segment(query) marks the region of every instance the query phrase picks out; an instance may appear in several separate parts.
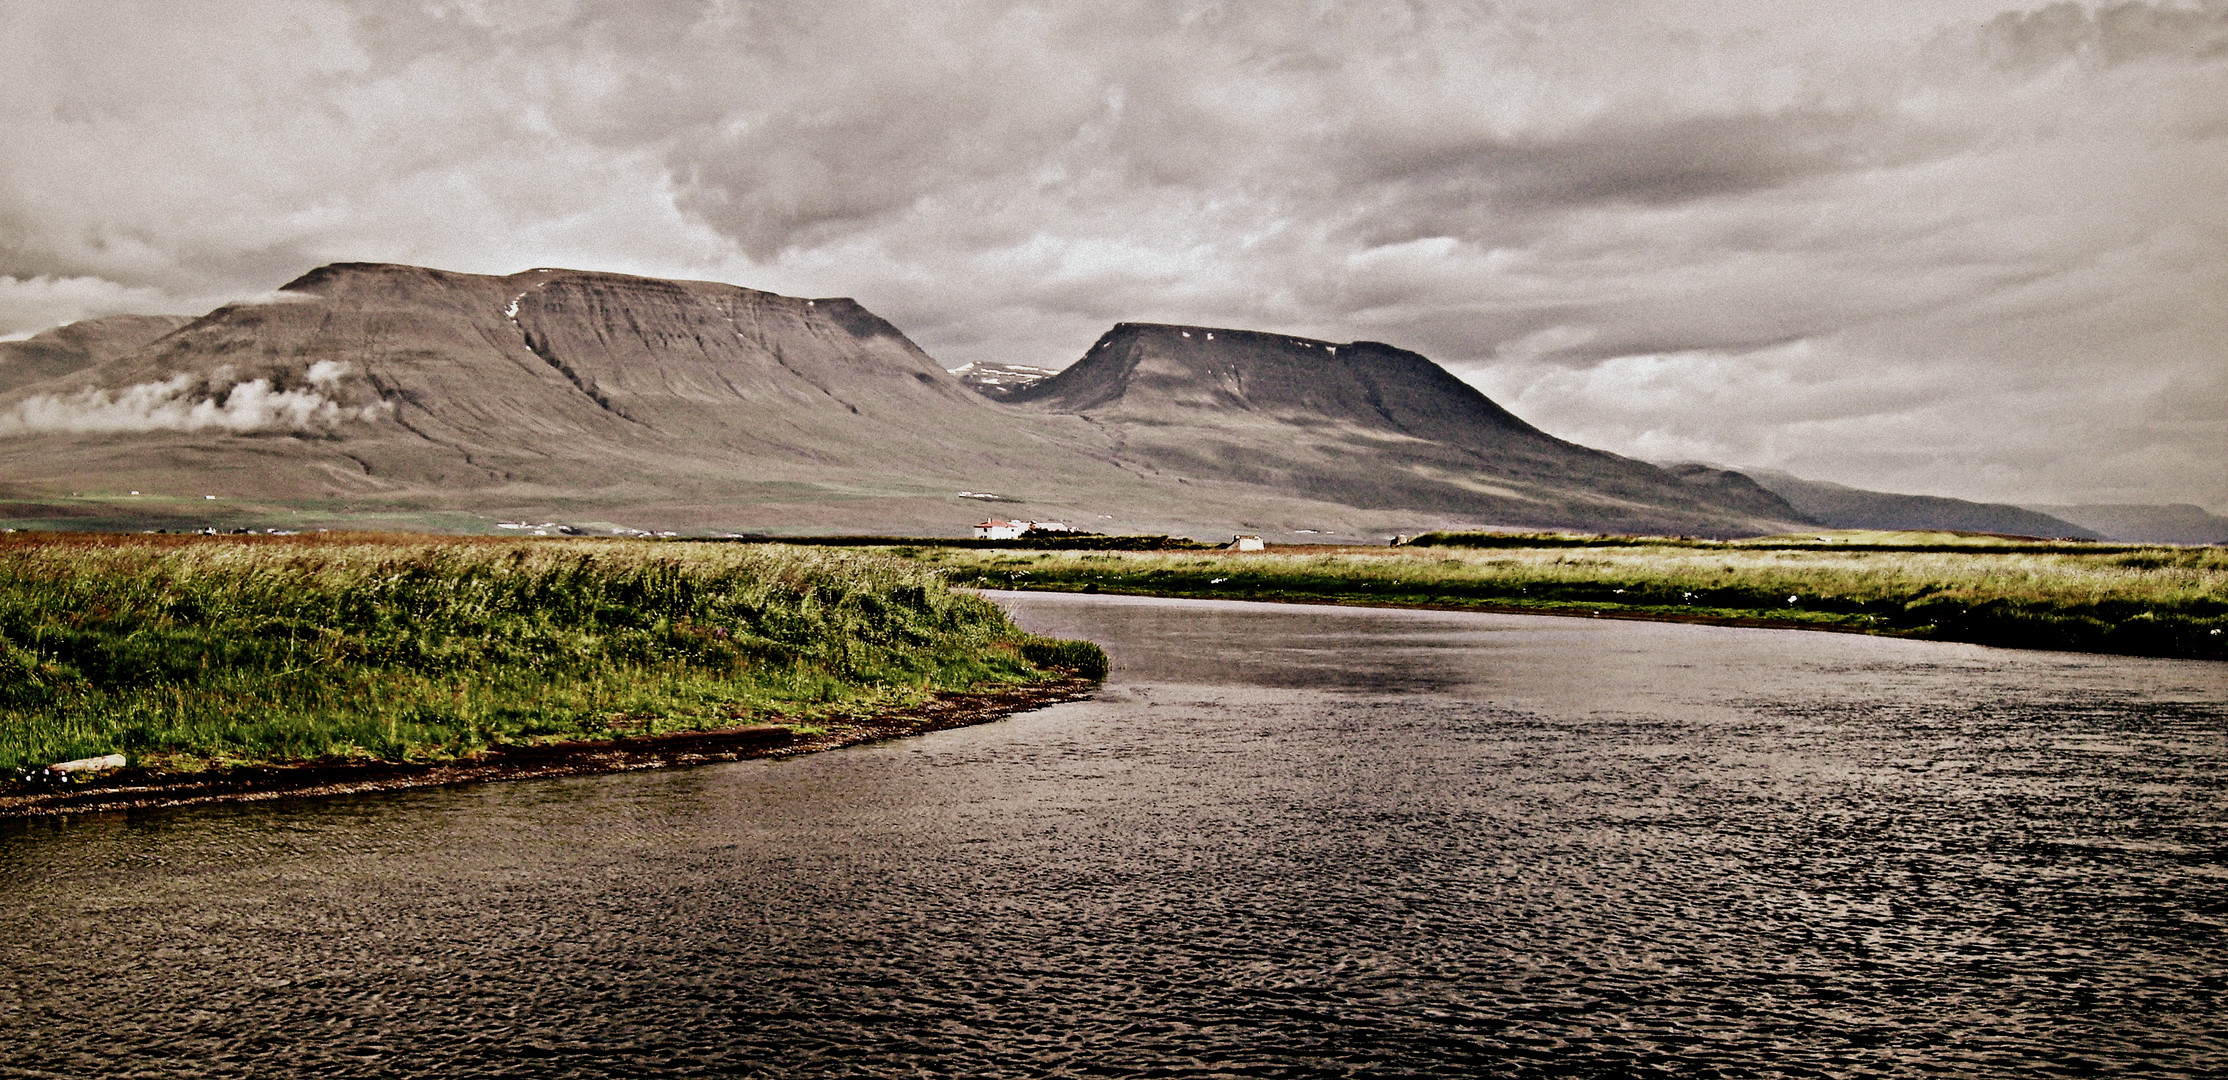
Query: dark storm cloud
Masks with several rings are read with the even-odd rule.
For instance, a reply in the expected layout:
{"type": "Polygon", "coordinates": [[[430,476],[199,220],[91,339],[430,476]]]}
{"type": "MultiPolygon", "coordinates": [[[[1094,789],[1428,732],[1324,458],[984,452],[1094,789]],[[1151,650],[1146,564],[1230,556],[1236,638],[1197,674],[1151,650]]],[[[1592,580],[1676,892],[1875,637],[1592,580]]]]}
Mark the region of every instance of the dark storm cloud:
{"type": "Polygon", "coordinates": [[[2060,2],[2032,11],[2007,11],[1993,18],[1973,32],[1987,59],[2006,69],[2030,74],[2071,59],[2111,65],[2154,59],[2200,63],[2228,56],[2228,8],[2213,2],[2194,8],[2123,2],[2092,10],[2077,3],[2060,2]]]}
{"type": "Polygon", "coordinates": [[[1495,125],[1493,104],[1434,83],[1447,56],[1475,44],[1406,36],[1473,29],[1517,63],[1523,50],[1488,19],[1421,19],[1406,5],[1369,9],[1383,18],[1299,18],[1282,27],[1258,21],[1164,18],[1049,17],[1025,8],[889,8],[840,37],[792,18],[738,17],[721,22],[706,63],[634,83],[601,103],[599,127],[614,134],[681,120],[688,133],[668,152],[684,206],[759,256],[873,223],[922,199],[1050,169],[1049,182],[1073,184],[1083,172],[1101,173],[1130,190],[1168,187],[1296,203],[1315,219],[1336,218],[1338,205],[1370,208],[1351,233],[1369,243],[1411,238],[1429,225],[1484,236],[1505,216],[1606,203],[1665,203],[1758,191],[1820,175],[1910,160],[1948,141],[1920,125],[1898,125],[1871,104],[1627,115],[1622,110],[1565,118],[1551,108],[1534,123],[1495,125]],[[1392,21],[1403,33],[1372,33],[1378,49],[1358,55],[1328,47],[1357,23],[1392,21]],[[672,102],[736,102],[714,114],[684,119],[672,102]],[[797,70],[832,72],[799,84],[797,70]],[[960,51],[921,43],[967,41],[960,51]]]}
{"type": "Polygon", "coordinates": [[[1374,245],[1436,234],[1484,238],[1522,235],[1520,229],[1542,227],[1536,216],[1603,205],[1665,205],[1767,191],[1837,174],[1904,164],[1949,152],[1959,141],[1955,134],[1897,121],[1871,110],[1795,108],[1786,111],[1599,121],[1578,131],[1425,147],[1362,145],[1347,152],[1353,164],[1344,191],[1370,200],[1375,212],[1358,225],[1357,239],[1374,245]]]}
{"type": "Polygon", "coordinates": [[[560,264],[723,280],[794,293],[856,295],[943,359],[1065,363],[1117,319],[1189,321],[1396,341],[1446,361],[1547,429],[1628,453],[1779,465],[1831,479],[1992,499],[2177,498],[2228,504],[2228,396],[2219,349],[2228,326],[2228,3],[2002,6],[1979,0],[1866,0],[1825,9],[1760,0],[1553,3],[848,3],[423,0],[85,5],[17,4],[0,24],[0,126],[15,152],[0,158],[0,334],[113,310],[195,311],[333,259],[388,259],[491,272],[560,264]]]}

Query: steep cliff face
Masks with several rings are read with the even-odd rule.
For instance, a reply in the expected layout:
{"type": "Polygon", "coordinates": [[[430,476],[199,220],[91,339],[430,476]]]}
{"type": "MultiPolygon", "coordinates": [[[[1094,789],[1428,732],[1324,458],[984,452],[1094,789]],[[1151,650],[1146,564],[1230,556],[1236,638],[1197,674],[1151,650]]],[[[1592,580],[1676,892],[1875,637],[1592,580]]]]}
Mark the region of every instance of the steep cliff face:
{"type": "Polygon", "coordinates": [[[1007,400],[1042,413],[1079,415],[1122,432],[1121,455],[1153,468],[1322,494],[1356,506],[1468,517],[1481,523],[1526,527],[1567,527],[1717,534],[1752,533],[1784,522],[1749,499],[1734,505],[1647,464],[1559,440],[1527,424],[1422,355],[1376,342],[1341,343],[1222,328],[1127,323],[1118,325],[1060,375],[1015,392],[1007,400]]]}

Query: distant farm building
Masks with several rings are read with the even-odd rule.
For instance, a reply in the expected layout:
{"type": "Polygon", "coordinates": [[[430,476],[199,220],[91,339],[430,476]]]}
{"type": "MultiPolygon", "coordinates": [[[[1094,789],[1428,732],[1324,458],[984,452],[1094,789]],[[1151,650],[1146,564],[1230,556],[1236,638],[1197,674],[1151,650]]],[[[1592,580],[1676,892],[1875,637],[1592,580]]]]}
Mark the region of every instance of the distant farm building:
{"type": "Polygon", "coordinates": [[[996,540],[1019,539],[1030,533],[1066,533],[1075,531],[1068,523],[1053,521],[1009,521],[992,519],[973,525],[975,538],[996,540]]]}
{"type": "Polygon", "coordinates": [[[1265,551],[1265,544],[1261,536],[1248,534],[1241,534],[1234,537],[1229,549],[1243,552],[1248,551],[1265,551]]]}

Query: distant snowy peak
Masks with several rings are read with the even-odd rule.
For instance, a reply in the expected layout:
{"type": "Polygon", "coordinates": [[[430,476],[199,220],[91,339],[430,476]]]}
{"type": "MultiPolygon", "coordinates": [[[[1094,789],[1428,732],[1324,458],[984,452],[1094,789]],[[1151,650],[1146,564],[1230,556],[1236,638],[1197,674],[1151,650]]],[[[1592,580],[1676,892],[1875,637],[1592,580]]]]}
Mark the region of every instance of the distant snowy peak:
{"type": "Polygon", "coordinates": [[[1029,365],[976,362],[953,369],[952,373],[967,387],[994,399],[1003,399],[1019,390],[1039,383],[1057,374],[1057,369],[1029,365]]]}

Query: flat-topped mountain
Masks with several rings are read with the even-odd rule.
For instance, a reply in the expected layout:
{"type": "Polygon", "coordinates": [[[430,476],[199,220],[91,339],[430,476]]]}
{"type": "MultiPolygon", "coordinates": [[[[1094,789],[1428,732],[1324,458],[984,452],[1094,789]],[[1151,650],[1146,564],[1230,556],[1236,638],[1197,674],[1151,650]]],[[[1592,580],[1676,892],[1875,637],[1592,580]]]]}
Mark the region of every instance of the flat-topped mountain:
{"type": "Polygon", "coordinates": [[[1444,369],[1419,354],[1376,342],[1333,343],[1264,332],[1157,324],[1121,323],[1099,339],[1084,357],[1054,377],[1017,391],[1008,399],[1068,412],[1167,419],[1198,409],[1220,415],[1250,413],[1308,422],[1345,422],[1408,435],[1454,441],[1484,437],[1547,438],[1444,369]]]}
{"type": "Polygon", "coordinates": [[[794,522],[864,528],[887,514],[902,522],[947,515],[963,527],[972,509],[948,509],[958,489],[1010,487],[1051,470],[1105,469],[1068,439],[1013,427],[889,324],[849,299],[798,299],[726,285],[549,269],[492,277],[384,264],[332,264],[284,285],[275,301],[224,306],[135,350],[0,395],[0,478],[14,493],[136,490],[185,498],[423,510],[512,509],[525,513],[607,516],[612,507],[658,523],[780,528],[794,522]]]}
{"type": "Polygon", "coordinates": [[[697,530],[959,532],[980,517],[986,492],[1008,513],[1108,530],[1297,532],[1359,536],[1457,526],[1557,527],[1735,534],[1777,529],[1776,508],[1720,500],[1648,465],[1566,443],[1531,428],[1423,357],[1379,344],[1332,345],[1278,335],[1123,324],[1071,369],[1015,391],[1013,407],[972,392],[893,326],[847,298],[793,298],[726,285],[549,268],[493,277],[387,264],[341,263],[310,271],[265,301],[227,305],[195,320],[77,327],[30,340],[81,341],[0,393],[0,517],[20,522],[183,525],[286,513],[344,521],[469,528],[500,515],[697,530]]]}
{"type": "Polygon", "coordinates": [[[823,418],[974,409],[974,400],[898,330],[849,299],[797,299],[725,285],[550,269],[493,278],[378,264],[338,264],[311,272],[280,289],[298,302],[222,308],[179,332],[117,374],[159,375],[223,365],[238,375],[285,379],[308,358],[356,365],[337,384],[370,392],[411,431],[429,423],[443,435],[475,440],[542,442],[547,435],[633,442],[648,436],[705,441],[741,448],[771,444],[849,456],[848,445],[823,418]],[[752,410],[754,423],[737,423],[737,409],[752,410]]]}
{"type": "Polygon", "coordinates": [[[1556,439],[1519,419],[1423,355],[1376,342],[1335,343],[1286,335],[1206,327],[1126,323],[1117,325],[1061,374],[1015,391],[1005,400],[1040,412],[1083,416],[1121,434],[1123,457],[1161,469],[1323,495],[1355,506],[1425,510],[1520,528],[1582,527],[1614,530],[1717,534],[1753,531],[1760,520],[1799,525],[1802,516],[1754,485],[1729,502],[1719,491],[1690,484],[1652,465],[1556,439]]]}

